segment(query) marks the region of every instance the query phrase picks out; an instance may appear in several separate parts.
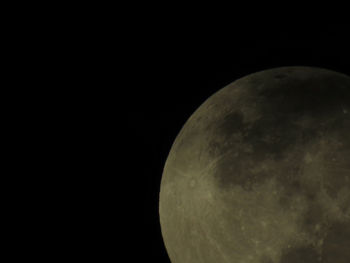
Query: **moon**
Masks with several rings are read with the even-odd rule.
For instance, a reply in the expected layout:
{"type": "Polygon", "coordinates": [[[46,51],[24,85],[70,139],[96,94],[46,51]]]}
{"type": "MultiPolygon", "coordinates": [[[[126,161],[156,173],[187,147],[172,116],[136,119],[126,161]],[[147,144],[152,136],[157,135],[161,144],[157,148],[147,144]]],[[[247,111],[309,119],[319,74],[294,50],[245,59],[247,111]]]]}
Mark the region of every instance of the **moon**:
{"type": "Polygon", "coordinates": [[[221,89],[204,102],[189,118],[174,141],[164,166],[159,197],[159,211],[161,230],[166,249],[172,263],[346,263],[350,262],[350,77],[330,70],[310,67],[283,67],[263,71],[246,76],[221,89]]]}

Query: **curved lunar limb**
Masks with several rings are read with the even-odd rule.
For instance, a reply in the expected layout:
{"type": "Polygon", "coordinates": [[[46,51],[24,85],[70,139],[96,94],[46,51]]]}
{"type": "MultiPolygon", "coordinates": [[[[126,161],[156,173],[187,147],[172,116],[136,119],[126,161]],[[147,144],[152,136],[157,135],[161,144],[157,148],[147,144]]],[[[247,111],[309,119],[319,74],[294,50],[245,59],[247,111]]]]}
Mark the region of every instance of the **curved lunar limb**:
{"type": "Polygon", "coordinates": [[[159,211],[162,234],[169,257],[173,263],[297,263],[350,263],[350,78],[346,75],[323,69],[307,67],[284,67],[255,73],[238,80],[220,90],[203,103],[186,122],[175,140],[165,164],[161,184],[159,211]]]}

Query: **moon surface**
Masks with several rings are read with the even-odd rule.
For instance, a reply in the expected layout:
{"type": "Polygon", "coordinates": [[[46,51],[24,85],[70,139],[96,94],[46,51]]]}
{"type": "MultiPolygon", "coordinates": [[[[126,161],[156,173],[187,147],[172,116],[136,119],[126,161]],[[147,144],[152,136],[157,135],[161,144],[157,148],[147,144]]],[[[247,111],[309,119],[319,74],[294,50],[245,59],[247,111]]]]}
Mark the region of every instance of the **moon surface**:
{"type": "Polygon", "coordinates": [[[223,88],[206,100],[193,114],[184,125],[173,144],[164,167],[160,190],[159,211],[163,240],[172,263],[350,263],[350,79],[347,75],[324,69],[308,67],[283,67],[255,73],[242,78],[223,88]]]}

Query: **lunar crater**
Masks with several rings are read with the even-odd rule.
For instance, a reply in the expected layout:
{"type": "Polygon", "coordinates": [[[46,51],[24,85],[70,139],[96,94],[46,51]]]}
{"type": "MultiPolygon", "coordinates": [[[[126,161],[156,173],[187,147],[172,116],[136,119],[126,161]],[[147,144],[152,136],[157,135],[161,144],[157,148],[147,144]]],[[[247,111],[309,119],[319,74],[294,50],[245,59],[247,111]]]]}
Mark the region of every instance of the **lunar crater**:
{"type": "Polygon", "coordinates": [[[178,135],[170,152],[164,170],[161,185],[159,211],[163,238],[172,263],[224,263],[231,262],[272,263],[346,263],[350,261],[350,116],[343,111],[350,108],[350,78],[342,74],[322,69],[303,67],[289,67],[259,72],[238,80],[219,91],[206,101],[190,118],[178,135]]]}

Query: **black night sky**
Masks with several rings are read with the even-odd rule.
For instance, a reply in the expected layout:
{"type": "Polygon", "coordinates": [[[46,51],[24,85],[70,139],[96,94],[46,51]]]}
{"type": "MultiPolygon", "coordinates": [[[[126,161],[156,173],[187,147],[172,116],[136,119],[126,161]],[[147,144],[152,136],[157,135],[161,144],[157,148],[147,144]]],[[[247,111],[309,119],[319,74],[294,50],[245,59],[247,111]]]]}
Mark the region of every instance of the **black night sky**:
{"type": "Polygon", "coordinates": [[[258,30],[250,31],[245,28],[240,30],[234,29],[230,30],[200,29],[196,28],[178,29],[174,26],[163,30],[153,30],[140,29],[134,48],[138,55],[137,60],[132,62],[130,67],[136,67],[138,72],[142,72],[130,81],[130,92],[133,99],[128,111],[128,132],[134,140],[132,147],[132,158],[136,158],[131,176],[135,178],[136,194],[132,201],[141,205],[141,212],[137,211],[138,217],[137,224],[133,238],[133,249],[135,253],[127,262],[170,262],[162,240],[158,212],[158,199],[162,170],[173,141],[188,118],[205,100],[217,91],[239,78],[251,73],[271,68],[283,66],[311,66],[320,67],[337,71],[350,75],[350,46],[346,36],[348,31],[345,25],[332,24],[315,27],[311,26],[301,30],[291,27],[277,33],[273,33],[267,29],[262,28],[258,30]],[[141,256],[142,261],[135,260],[141,256]]]}

